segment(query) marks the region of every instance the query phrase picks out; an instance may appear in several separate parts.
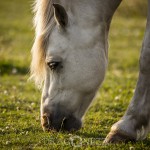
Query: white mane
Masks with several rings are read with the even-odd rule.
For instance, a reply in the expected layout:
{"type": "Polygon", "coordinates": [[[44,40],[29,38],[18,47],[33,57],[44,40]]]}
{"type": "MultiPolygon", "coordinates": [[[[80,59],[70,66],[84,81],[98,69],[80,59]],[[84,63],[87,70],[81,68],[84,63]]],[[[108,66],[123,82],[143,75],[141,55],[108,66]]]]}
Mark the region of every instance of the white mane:
{"type": "Polygon", "coordinates": [[[35,83],[41,86],[45,76],[45,53],[49,37],[50,34],[52,29],[55,24],[53,15],[54,13],[53,11],[52,0],[36,0],[34,6],[34,11],[35,15],[34,20],[34,25],[36,33],[35,36],[35,40],[32,49],[32,60],[30,69],[31,73],[31,79],[34,79],[35,83]]]}

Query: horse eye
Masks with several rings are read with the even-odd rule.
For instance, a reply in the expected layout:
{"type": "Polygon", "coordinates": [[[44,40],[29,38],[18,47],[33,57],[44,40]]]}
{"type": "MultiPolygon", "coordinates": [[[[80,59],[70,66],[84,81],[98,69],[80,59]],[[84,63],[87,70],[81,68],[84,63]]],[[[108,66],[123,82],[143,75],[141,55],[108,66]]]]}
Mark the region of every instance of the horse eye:
{"type": "Polygon", "coordinates": [[[49,62],[47,63],[48,65],[51,70],[56,70],[60,64],[60,62],[55,61],[53,62],[49,62]]]}
{"type": "Polygon", "coordinates": [[[62,67],[62,58],[58,56],[50,56],[52,57],[47,57],[46,60],[46,62],[50,69],[53,71],[57,69],[62,67]]]}

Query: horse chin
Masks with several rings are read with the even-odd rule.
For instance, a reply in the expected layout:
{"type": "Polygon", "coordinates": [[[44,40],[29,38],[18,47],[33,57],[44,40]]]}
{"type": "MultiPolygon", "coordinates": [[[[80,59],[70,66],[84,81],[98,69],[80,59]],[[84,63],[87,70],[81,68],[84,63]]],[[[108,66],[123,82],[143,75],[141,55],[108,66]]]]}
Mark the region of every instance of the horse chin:
{"type": "Polygon", "coordinates": [[[81,120],[78,119],[73,116],[66,118],[63,123],[63,129],[67,131],[75,131],[79,130],[82,126],[82,124],[81,120]]]}
{"type": "Polygon", "coordinates": [[[77,117],[72,116],[57,118],[53,118],[53,116],[51,115],[44,114],[41,119],[41,121],[42,127],[44,131],[58,131],[56,132],[62,131],[66,131],[70,132],[79,130],[82,126],[82,122],[81,119],[75,118],[77,117]]]}

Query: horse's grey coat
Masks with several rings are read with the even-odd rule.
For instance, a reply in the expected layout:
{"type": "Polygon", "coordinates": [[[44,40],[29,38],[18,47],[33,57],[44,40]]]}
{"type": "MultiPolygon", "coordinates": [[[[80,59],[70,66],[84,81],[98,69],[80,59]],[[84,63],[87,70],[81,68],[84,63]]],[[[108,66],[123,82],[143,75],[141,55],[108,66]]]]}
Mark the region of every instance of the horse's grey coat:
{"type": "MultiPolygon", "coordinates": [[[[58,130],[62,129],[67,130],[78,130],[81,126],[81,120],[102,82],[104,78],[106,67],[107,69],[108,49],[108,33],[112,17],[115,11],[121,2],[121,0],[73,0],[69,1],[65,0],[36,0],[36,15],[35,19],[36,35],[35,42],[32,51],[32,59],[31,70],[32,76],[37,83],[42,83],[44,79],[44,85],[42,94],[41,109],[41,114],[42,124],[44,129],[54,129],[58,130]],[[52,3],[57,3],[53,8],[52,3]],[[54,70],[56,66],[58,70],[54,70]]],[[[148,8],[148,16],[147,25],[140,58],[140,70],[139,77],[134,96],[125,114],[119,122],[115,123],[105,141],[106,142],[112,142],[144,139],[150,130],[150,50],[150,0],[149,1],[148,8]]]]}

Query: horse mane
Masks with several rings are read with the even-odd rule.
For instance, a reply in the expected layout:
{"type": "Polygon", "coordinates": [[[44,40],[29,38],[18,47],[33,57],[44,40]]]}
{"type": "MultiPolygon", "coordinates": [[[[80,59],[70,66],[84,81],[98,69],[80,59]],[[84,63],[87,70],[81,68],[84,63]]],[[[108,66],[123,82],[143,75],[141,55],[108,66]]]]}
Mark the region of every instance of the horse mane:
{"type": "Polygon", "coordinates": [[[48,45],[49,38],[51,31],[55,24],[54,17],[54,13],[52,3],[53,3],[52,0],[35,0],[34,8],[33,10],[35,14],[34,21],[33,19],[35,30],[35,40],[31,51],[32,57],[31,65],[30,68],[31,76],[30,78],[34,80],[36,84],[41,86],[44,80],[46,71],[46,65],[45,61],[47,45],[48,45]]]}

